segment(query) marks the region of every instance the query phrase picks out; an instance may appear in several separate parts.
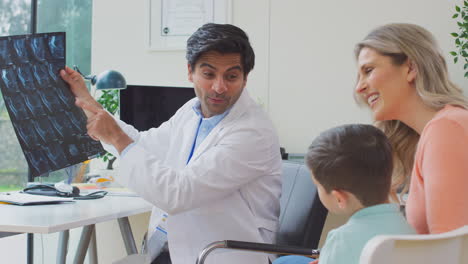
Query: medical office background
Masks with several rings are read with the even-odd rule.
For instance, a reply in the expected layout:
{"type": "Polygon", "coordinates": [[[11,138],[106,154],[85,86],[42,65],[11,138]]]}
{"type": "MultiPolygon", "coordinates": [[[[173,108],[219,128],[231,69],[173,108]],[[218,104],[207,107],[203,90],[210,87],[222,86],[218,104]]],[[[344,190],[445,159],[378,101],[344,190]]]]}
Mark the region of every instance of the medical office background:
{"type": "MultiPolygon", "coordinates": [[[[334,0],[231,0],[231,22],[242,28],[248,33],[256,54],[256,65],[248,77],[247,89],[269,114],[277,128],[281,145],[289,153],[304,153],[313,138],[326,128],[347,123],[371,123],[371,116],[369,112],[357,106],[352,96],[356,77],[356,69],[353,48],[374,27],[391,22],[417,23],[431,31],[439,42],[447,60],[451,79],[468,93],[468,79],[464,78],[463,63],[454,64],[450,51],[455,50],[454,38],[449,34],[457,31],[456,21],[451,17],[455,12],[455,5],[463,4],[463,0],[334,0]]],[[[184,51],[154,51],[149,48],[149,0],[40,0],[38,18],[38,32],[67,30],[67,63],[78,64],[83,72],[97,73],[114,68],[124,74],[128,84],[133,85],[192,87],[187,78],[187,69],[184,51]]],[[[113,221],[96,225],[99,263],[110,263],[125,256],[126,252],[117,222],[113,221]]],[[[26,238],[24,234],[0,239],[0,263],[25,263],[26,238]]],[[[56,258],[57,234],[35,236],[35,263],[54,263],[56,258]]],[[[0,138],[0,177],[6,174],[6,165],[1,165],[7,152],[17,156],[18,166],[25,163],[15,135],[0,138]]],[[[142,214],[129,218],[138,246],[148,224],[149,214],[142,214]]],[[[0,19],[5,6],[18,6],[29,12],[30,0],[0,0],[0,19]]],[[[0,103],[0,131],[3,135],[14,132],[8,129],[6,111],[0,103]]],[[[68,256],[71,261],[81,229],[71,230],[68,256]]],[[[324,232],[329,228],[343,221],[329,217],[324,232]]],[[[6,35],[7,25],[0,25],[0,35],[6,35]]],[[[9,29],[19,30],[15,34],[26,34],[12,24],[9,29]]]]}

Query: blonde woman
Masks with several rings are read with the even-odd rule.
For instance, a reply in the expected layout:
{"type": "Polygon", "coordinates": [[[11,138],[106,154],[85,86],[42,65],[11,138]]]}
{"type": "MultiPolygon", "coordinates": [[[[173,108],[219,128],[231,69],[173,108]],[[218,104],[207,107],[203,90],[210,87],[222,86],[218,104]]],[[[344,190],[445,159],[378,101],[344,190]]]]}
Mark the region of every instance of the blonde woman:
{"type": "Polygon", "coordinates": [[[428,31],[419,26],[411,24],[389,24],[375,29],[362,41],[356,45],[355,51],[358,67],[358,77],[355,93],[358,100],[369,107],[377,124],[390,139],[394,153],[396,167],[393,174],[393,190],[405,193],[409,190],[406,206],[406,212],[409,223],[421,234],[446,232],[468,224],[468,102],[461,89],[449,80],[446,63],[434,38],[428,31]]]}

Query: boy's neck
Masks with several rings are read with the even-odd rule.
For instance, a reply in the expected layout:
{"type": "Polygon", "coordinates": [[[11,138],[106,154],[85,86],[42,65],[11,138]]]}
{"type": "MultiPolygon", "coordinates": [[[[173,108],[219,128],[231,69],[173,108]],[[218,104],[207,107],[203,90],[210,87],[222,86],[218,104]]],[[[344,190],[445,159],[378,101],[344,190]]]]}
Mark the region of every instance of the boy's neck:
{"type": "Polygon", "coordinates": [[[343,210],[342,213],[347,216],[351,216],[352,215],[358,211],[364,208],[366,208],[358,201],[351,201],[353,202],[349,202],[347,207],[342,209],[343,210]]]}
{"type": "MultiPolygon", "coordinates": [[[[351,216],[355,214],[357,212],[365,208],[369,207],[371,206],[365,206],[357,199],[350,201],[349,208],[345,208],[343,212],[343,214],[346,214],[347,216],[351,216]]],[[[381,203],[375,205],[383,204],[387,204],[390,203],[388,199],[387,200],[381,203]]],[[[373,204],[372,206],[374,206],[373,204]]]]}

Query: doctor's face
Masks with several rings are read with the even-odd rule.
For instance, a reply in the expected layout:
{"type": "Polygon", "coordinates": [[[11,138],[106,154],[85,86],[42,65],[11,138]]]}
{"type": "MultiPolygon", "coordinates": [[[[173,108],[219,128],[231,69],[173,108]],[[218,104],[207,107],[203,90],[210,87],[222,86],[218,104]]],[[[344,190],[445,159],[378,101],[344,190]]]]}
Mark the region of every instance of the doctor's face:
{"type": "Polygon", "coordinates": [[[242,66],[240,54],[235,53],[229,54],[223,54],[213,51],[202,54],[196,63],[194,68],[188,65],[188,80],[193,83],[195,92],[201,103],[201,111],[204,117],[207,118],[223,113],[237,101],[241,94],[246,84],[247,76],[244,76],[244,72],[242,66]]]}

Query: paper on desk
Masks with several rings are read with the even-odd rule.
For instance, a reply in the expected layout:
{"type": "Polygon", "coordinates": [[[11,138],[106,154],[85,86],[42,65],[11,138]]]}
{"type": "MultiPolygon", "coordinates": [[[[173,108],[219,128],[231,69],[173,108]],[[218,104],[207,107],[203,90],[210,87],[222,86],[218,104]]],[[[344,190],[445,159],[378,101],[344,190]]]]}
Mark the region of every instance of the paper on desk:
{"type": "Polygon", "coordinates": [[[73,198],[57,197],[39,195],[35,195],[18,192],[7,192],[5,193],[0,193],[0,202],[17,205],[30,205],[49,204],[67,202],[73,202],[73,198]]]}
{"type": "Polygon", "coordinates": [[[108,192],[108,195],[113,196],[121,196],[134,197],[138,197],[139,195],[132,191],[127,188],[111,187],[110,187],[102,189],[108,192]]]}
{"type": "Polygon", "coordinates": [[[97,191],[103,190],[108,192],[107,196],[120,196],[135,197],[139,197],[136,193],[132,191],[127,188],[121,187],[113,187],[99,188],[94,184],[85,183],[81,183],[79,184],[74,184],[74,186],[76,186],[80,189],[80,193],[83,194],[88,194],[97,191]]]}

